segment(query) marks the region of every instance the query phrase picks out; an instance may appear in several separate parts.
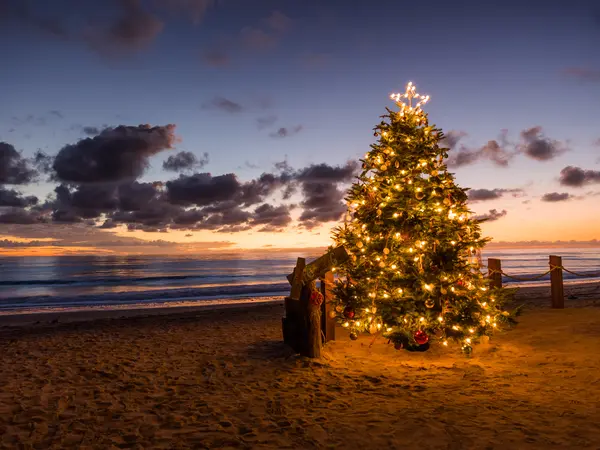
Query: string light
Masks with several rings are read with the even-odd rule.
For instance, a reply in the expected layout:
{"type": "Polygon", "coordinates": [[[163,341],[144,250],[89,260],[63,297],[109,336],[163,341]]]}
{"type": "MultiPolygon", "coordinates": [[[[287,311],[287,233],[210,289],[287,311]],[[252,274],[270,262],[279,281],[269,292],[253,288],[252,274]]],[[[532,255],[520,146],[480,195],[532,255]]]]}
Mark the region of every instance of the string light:
{"type": "Polygon", "coordinates": [[[407,83],[405,93],[390,94],[390,98],[397,103],[398,110],[389,114],[390,122],[380,126],[377,132],[379,141],[362,161],[366,171],[352,187],[346,201],[347,209],[342,230],[336,233],[337,244],[344,245],[350,257],[350,264],[341,264],[331,270],[337,274],[336,286],[343,290],[349,288],[348,295],[336,308],[341,324],[355,333],[360,329],[373,333],[384,329],[395,342],[399,334],[424,332],[442,336],[441,345],[448,346],[449,340],[455,339],[467,353],[471,350],[471,344],[493,328],[497,328],[497,307],[482,276],[476,275],[472,265],[453,264],[464,257],[471,264],[476,249],[483,247],[485,241],[477,237],[478,225],[467,222],[470,216],[463,198],[455,196],[454,178],[444,163],[445,155],[434,145],[441,136],[434,126],[430,126],[422,109],[430,97],[417,93],[413,83],[407,83]],[[472,308],[473,304],[479,308],[477,325],[470,323],[465,326],[461,315],[452,313],[465,307],[472,308]],[[395,317],[393,325],[383,321],[402,301],[411,303],[404,316],[395,317]],[[435,262],[437,252],[453,254],[447,262],[435,262]],[[404,290],[397,285],[400,281],[413,288],[404,290]],[[448,327],[456,331],[451,337],[444,334],[448,327]],[[344,313],[349,306],[355,310],[351,315],[344,313]],[[353,272],[352,263],[359,269],[353,272]],[[444,233],[435,233],[440,228],[444,233]]]}

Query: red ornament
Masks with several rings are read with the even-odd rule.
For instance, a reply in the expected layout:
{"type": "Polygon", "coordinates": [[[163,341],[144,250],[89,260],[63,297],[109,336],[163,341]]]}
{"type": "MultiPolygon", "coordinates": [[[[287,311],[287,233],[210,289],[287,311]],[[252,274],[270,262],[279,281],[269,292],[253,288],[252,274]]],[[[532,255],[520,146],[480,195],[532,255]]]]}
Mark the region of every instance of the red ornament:
{"type": "Polygon", "coordinates": [[[311,292],[310,298],[309,300],[312,305],[319,306],[321,305],[324,299],[323,295],[322,295],[319,291],[315,290],[311,292]]]}
{"type": "Polygon", "coordinates": [[[347,319],[351,319],[354,318],[355,314],[355,313],[354,309],[350,306],[347,306],[344,310],[343,314],[347,319]]]}
{"type": "Polygon", "coordinates": [[[464,287],[464,281],[460,280],[458,280],[457,283],[457,285],[462,287],[463,285],[464,287]]]}
{"type": "Polygon", "coordinates": [[[420,331],[415,332],[414,337],[416,343],[420,345],[422,345],[426,344],[429,340],[429,338],[427,334],[423,331],[419,330],[420,331]]]}

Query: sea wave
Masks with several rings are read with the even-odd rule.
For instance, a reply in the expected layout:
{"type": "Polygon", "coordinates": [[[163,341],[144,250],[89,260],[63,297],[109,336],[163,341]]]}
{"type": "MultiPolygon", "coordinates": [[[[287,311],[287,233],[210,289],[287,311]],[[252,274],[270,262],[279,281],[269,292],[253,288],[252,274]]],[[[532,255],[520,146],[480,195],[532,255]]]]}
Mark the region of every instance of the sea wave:
{"type": "Polygon", "coordinates": [[[0,303],[0,310],[4,310],[25,307],[33,307],[85,305],[107,305],[154,302],[166,302],[185,299],[202,299],[206,300],[224,298],[236,298],[286,295],[289,291],[289,283],[265,283],[263,284],[251,284],[227,286],[185,288],[153,291],[131,292],[116,292],[97,294],[88,294],[72,296],[56,296],[46,295],[24,296],[3,299],[0,303]]]}
{"type": "Polygon", "coordinates": [[[123,277],[119,276],[109,277],[93,277],[82,279],[73,278],[57,279],[40,279],[18,280],[5,280],[0,282],[0,287],[23,286],[66,286],[83,285],[87,286],[96,284],[101,285],[105,285],[109,284],[114,285],[140,284],[149,283],[176,281],[184,281],[192,283],[196,280],[201,281],[205,281],[208,279],[266,279],[274,276],[271,274],[231,274],[216,276],[212,274],[203,275],[196,274],[192,275],[168,275],[136,277],[123,277]]]}

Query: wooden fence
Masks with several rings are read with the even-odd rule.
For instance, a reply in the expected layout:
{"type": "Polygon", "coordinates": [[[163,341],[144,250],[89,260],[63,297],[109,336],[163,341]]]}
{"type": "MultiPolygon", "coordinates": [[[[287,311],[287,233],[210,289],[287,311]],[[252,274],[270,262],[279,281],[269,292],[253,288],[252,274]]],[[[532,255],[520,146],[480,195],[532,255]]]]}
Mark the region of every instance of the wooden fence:
{"type": "MultiPolygon", "coordinates": [[[[312,358],[320,357],[322,343],[335,340],[335,316],[332,312],[332,308],[334,276],[330,269],[349,257],[343,247],[338,247],[307,265],[305,258],[298,258],[294,272],[287,277],[291,287],[290,295],[285,298],[285,316],[282,320],[284,342],[292,347],[296,352],[312,358]],[[310,300],[314,297],[315,289],[322,294],[321,301],[318,305],[310,300]],[[320,280],[320,289],[316,288],[316,279],[320,280]]],[[[600,273],[578,273],[563,267],[561,256],[549,255],[549,270],[544,273],[529,277],[515,276],[503,272],[500,259],[489,258],[487,268],[491,287],[502,288],[502,276],[519,281],[536,281],[550,274],[551,307],[557,309],[564,309],[564,301],[563,271],[582,277],[598,277],[600,273]]]]}

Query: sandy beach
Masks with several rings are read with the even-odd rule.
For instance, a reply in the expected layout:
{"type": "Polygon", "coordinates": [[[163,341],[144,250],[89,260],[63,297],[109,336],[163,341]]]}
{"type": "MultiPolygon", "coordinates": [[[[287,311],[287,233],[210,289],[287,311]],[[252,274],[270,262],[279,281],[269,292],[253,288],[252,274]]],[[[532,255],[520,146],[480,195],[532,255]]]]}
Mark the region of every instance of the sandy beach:
{"type": "Polygon", "coordinates": [[[396,351],[385,340],[364,336],[352,342],[338,328],[338,339],[325,347],[323,359],[317,361],[296,357],[281,342],[281,303],[250,307],[175,311],[170,314],[99,318],[93,321],[59,321],[39,315],[37,325],[14,326],[17,322],[0,324],[0,448],[108,449],[113,448],[291,448],[434,449],[599,448],[600,426],[597,420],[600,392],[600,284],[566,288],[566,310],[551,310],[545,288],[521,290],[517,302],[526,304],[518,327],[498,333],[488,344],[476,347],[473,356],[466,359],[456,347],[434,347],[427,353],[396,351]]]}

